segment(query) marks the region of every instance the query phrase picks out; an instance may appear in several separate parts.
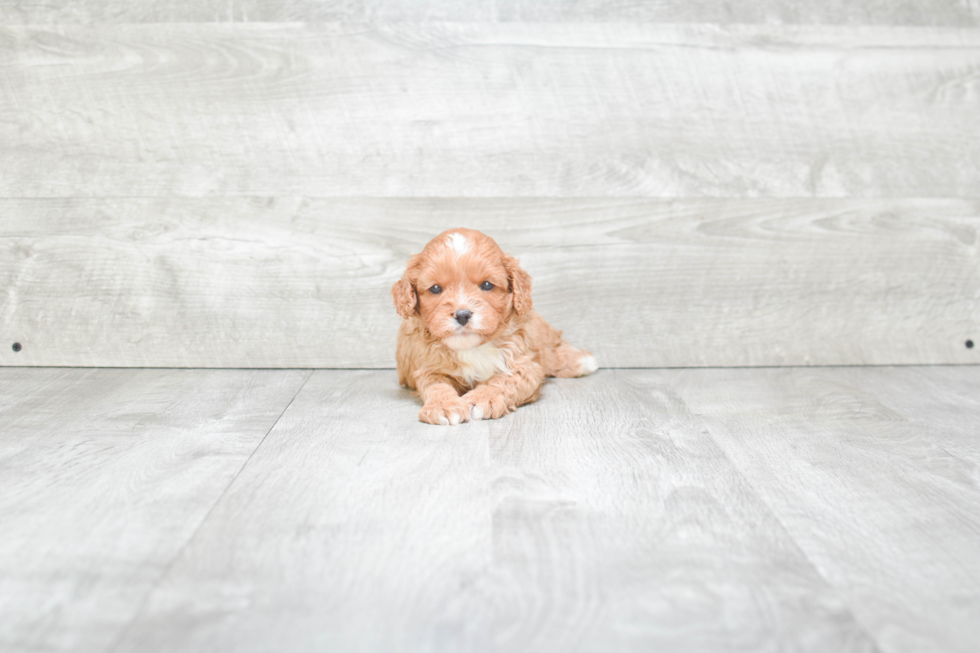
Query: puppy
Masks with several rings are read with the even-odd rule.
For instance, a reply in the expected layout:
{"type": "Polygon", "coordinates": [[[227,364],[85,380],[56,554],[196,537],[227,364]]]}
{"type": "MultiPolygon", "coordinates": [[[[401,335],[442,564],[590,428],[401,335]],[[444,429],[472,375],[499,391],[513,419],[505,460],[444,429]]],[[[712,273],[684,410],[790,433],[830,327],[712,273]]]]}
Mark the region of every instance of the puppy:
{"type": "Polygon", "coordinates": [[[490,237],[470,229],[453,229],[438,235],[409,260],[405,274],[391,289],[395,307],[403,319],[399,329],[396,354],[399,383],[418,392],[424,402],[418,416],[423,423],[453,425],[470,420],[496,419],[537,398],[545,377],[578,377],[597,370],[596,360],[589,352],[575,348],[562,339],[561,332],[553,328],[532,309],[531,279],[514,258],[506,255],[490,237]]]}

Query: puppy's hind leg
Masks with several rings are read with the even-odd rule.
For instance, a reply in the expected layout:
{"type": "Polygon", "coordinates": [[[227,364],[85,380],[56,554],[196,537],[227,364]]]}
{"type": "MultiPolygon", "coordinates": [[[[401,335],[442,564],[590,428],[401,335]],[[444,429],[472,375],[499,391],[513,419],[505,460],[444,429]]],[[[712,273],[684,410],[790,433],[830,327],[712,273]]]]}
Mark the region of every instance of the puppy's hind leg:
{"type": "Polygon", "coordinates": [[[563,378],[568,378],[584,376],[596,371],[598,367],[595,357],[588,351],[576,348],[562,340],[558,346],[542,355],[543,365],[548,376],[563,378]]]}

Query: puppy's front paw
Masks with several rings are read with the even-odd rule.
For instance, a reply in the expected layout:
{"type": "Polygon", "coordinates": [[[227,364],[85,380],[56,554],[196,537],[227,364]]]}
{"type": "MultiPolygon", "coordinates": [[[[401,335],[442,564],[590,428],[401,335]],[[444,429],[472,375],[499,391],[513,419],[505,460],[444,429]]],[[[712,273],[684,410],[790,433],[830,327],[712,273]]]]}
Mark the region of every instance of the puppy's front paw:
{"type": "Polygon", "coordinates": [[[517,408],[511,405],[504,396],[497,394],[493,394],[474,390],[464,395],[463,399],[468,402],[470,406],[469,413],[470,419],[475,421],[485,419],[497,419],[513,411],[517,408]]]}
{"type": "Polygon", "coordinates": [[[425,404],[418,414],[419,420],[426,423],[440,425],[456,425],[469,420],[470,411],[469,406],[460,397],[438,401],[432,401],[425,404]]]}

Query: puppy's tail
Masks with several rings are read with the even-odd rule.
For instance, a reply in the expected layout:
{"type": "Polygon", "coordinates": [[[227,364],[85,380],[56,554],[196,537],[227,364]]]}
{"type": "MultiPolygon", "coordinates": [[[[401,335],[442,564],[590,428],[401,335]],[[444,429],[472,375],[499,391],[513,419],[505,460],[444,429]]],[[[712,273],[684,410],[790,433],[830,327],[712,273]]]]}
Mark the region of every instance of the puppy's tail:
{"type": "Polygon", "coordinates": [[[583,376],[590,374],[598,368],[596,358],[588,351],[576,348],[563,340],[558,347],[550,351],[543,363],[547,376],[562,378],[569,378],[583,376]]]}

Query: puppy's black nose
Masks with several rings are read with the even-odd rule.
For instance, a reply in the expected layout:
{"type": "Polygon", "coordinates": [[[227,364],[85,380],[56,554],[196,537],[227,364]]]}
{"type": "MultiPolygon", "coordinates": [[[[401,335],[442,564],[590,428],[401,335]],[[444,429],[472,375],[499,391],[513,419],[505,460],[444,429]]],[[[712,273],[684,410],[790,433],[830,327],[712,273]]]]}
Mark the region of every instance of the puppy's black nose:
{"type": "Polygon", "coordinates": [[[464,326],[467,324],[472,315],[471,311],[464,309],[456,311],[455,316],[456,321],[461,325],[464,326]]]}

